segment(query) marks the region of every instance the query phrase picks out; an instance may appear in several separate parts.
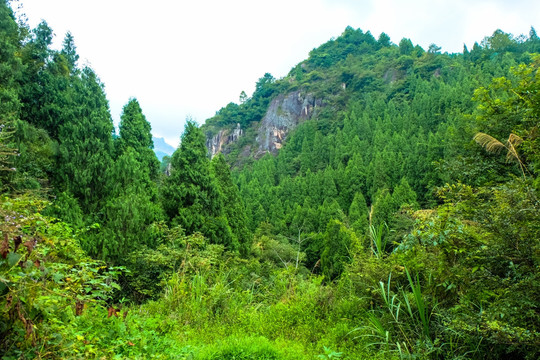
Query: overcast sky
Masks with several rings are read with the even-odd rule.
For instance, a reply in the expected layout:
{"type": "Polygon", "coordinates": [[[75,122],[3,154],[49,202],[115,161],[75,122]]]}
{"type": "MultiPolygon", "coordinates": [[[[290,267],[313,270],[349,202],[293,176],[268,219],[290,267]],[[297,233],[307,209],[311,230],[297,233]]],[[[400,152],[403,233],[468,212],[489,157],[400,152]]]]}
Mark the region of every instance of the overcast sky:
{"type": "Polygon", "coordinates": [[[147,118],[151,122],[154,135],[165,138],[170,144],[177,145],[187,115],[202,123],[229,102],[237,102],[241,91],[252,94],[256,81],[267,71],[277,78],[285,76],[294,65],[307,58],[309,51],[333,37],[339,36],[348,25],[370,32],[377,38],[381,32],[387,33],[395,44],[405,37],[426,49],[432,42],[442,47],[442,52],[461,52],[465,43],[470,49],[475,41],[479,42],[499,28],[514,35],[528,34],[531,26],[540,31],[540,1],[530,0],[278,0],[267,1],[245,0],[19,0],[32,28],[44,18],[56,34],[56,44],[60,44],[67,30],[72,32],[82,64],[90,64],[105,85],[114,121],[118,123],[123,105],[133,96],[138,99],[147,118]]]}

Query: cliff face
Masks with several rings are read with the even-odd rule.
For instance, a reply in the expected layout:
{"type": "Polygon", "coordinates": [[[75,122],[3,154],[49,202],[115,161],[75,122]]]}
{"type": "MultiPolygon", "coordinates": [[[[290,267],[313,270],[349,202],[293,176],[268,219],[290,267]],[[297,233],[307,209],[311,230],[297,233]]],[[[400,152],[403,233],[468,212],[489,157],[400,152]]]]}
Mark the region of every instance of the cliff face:
{"type": "MultiPolygon", "coordinates": [[[[241,152],[242,157],[253,155],[255,158],[259,158],[268,153],[276,154],[282,146],[290,131],[294,129],[301,122],[312,118],[323,105],[321,100],[316,98],[311,94],[303,94],[299,91],[295,91],[287,94],[281,94],[274,98],[269,105],[265,115],[259,123],[253,124],[255,131],[255,139],[248,142],[253,145],[246,145],[241,152]]],[[[238,141],[238,139],[245,135],[239,124],[237,124],[236,128],[232,129],[223,128],[218,131],[216,135],[208,136],[206,144],[211,158],[219,152],[228,153],[230,150],[230,146],[238,141]]]]}
{"type": "Polygon", "coordinates": [[[212,137],[207,137],[206,146],[211,157],[215,156],[217,153],[225,151],[226,146],[235,142],[243,135],[243,131],[240,127],[240,124],[237,124],[236,128],[232,130],[228,129],[220,129],[216,135],[212,137]]]}
{"type": "Polygon", "coordinates": [[[267,153],[271,153],[276,154],[283,144],[289,132],[297,126],[301,122],[311,118],[322,105],[322,100],[314,98],[312,94],[303,95],[299,90],[285,95],[281,94],[271,102],[265,116],[261,121],[258,128],[256,140],[258,147],[255,157],[260,157],[267,153]]]}

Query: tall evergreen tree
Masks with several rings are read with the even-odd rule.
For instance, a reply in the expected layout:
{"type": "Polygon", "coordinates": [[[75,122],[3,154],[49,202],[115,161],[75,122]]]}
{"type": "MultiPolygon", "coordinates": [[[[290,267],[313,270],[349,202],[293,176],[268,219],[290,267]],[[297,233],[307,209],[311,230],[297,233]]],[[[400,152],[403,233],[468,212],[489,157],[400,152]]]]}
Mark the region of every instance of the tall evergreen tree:
{"type": "Polygon", "coordinates": [[[328,224],[323,237],[323,250],[321,256],[321,264],[322,272],[328,280],[332,280],[338,277],[343,271],[346,264],[350,261],[352,248],[357,241],[353,232],[345,227],[339,220],[331,220],[328,224]]]}
{"type": "Polygon", "coordinates": [[[247,225],[247,219],[244,205],[239,193],[238,189],[232,180],[229,167],[223,155],[218,153],[211,161],[212,171],[216,179],[224,201],[224,212],[233,235],[233,241],[231,245],[231,250],[239,250],[242,254],[246,255],[250,247],[250,234],[247,225]]]}
{"type": "Polygon", "coordinates": [[[138,161],[136,151],[129,146],[124,153],[117,159],[110,171],[111,188],[106,203],[101,211],[103,215],[101,230],[88,237],[84,245],[86,249],[90,254],[109,260],[120,262],[128,253],[138,249],[143,245],[150,247],[156,246],[156,236],[152,224],[162,219],[161,208],[156,201],[157,195],[157,188],[151,180],[142,163],[138,161]]]}
{"type": "Polygon", "coordinates": [[[108,197],[111,185],[109,177],[111,168],[113,164],[112,152],[113,148],[112,136],[114,129],[103,87],[96,75],[90,68],[84,68],[80,77],[75,77],[72,90],[73,102],[71,109],[65,109],[66,120],[62,125],[59,132],[60,136],[58,163],[56,170],[56,180],[59,191],[67,191],[79,200],[83,213],[90,214],[96,214],[108,197]]]}
{"type": "Polygon", "coordinates": [[[368,219],[368,209],[366,204],[366,200],[361,192],[357,192],[355,195],[353,200],[349,209],[349,220],[351,228],[359,235],[361,235],[365,233],[368,227],[369,222],[368,219]]]}
{"type": "Polygon", "coordinates": [[[13,134],[15,122],[19,117],[20,107],[18,82],[22,66],[20,58],[17,58],[16,53],[20,47],[20,41],[19,30],[12,11],[5,0],[1,0],[0,3],[0,190],[10,182],[10,174],[13,170],[14,157],[16,153],[13,141],[13,134]]]}
{"type": "Polygon", "coordinates": [[[174,153],[171,160],[171,174],[164,182],[161,193],[163,208],[171,224],[179,225],[189,233],[201,232],[214,243],[222,244],[228,247],[232,246],[232,234],[223,210],[223,201],[214,177],[210,170],[210,162],[207,156],[207,150],[205,144],[205,136],[193,120],[187,120],[181,139],[181,145],[174,153]]]}
{"type": "Polygon", "coordinates": [[[119,127],[120,138],[117,141],[117,153],[122,154],[130,147],[135,150],[136,156],[138,160],[142,165],[143,170],[147,171],[151,179],[155,180],[159,172],[159,162],[153,150],[154,146],[152,136],[150,123],[147,121],[137,100],[133,98],[124,106],[119,127]]]}

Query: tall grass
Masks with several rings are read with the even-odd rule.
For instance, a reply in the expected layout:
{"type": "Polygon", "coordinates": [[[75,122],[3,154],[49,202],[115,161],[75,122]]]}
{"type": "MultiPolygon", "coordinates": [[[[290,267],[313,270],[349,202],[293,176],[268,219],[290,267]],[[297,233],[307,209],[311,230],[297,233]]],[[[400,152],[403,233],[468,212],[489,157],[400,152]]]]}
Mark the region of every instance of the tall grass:
{"type": "Polygon", "coordinates": [[[406,267],[405,272],[408,282],[408,287],[399,289],[396,293],[392,291],[392,274],[390,273],[386,283],[380,281],[378,290],[385,307],[366,312],[366,324],[353,330],[363,332],[361,337],[377,339],[368,342],[367,347],[377,346],[386,352],[397,352],[401,358],[410,358],[420,351],[424,354],[435,350],[431,320],[436,305],[428,303],[426,295],[422,291],[418,273],[414,278],[406,267]]]}
{"type": "Polygon", "coordinates": [[[385,230],[388,230],[388,227],[386,223],[382,223],[377,227],[371,224],[369,226],[369,235],[371,242],[371,248],[373,253],[377,258],[381,258],[384,255],[387,243],[387,238],[385,235],[385,230]]]}

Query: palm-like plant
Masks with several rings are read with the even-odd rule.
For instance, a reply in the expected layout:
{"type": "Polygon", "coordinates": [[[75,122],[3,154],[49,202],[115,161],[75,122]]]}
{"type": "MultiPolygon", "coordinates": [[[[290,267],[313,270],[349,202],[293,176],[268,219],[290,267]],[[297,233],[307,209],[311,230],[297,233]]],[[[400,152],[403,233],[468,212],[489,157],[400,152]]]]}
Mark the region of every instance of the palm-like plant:
{"type": "Polygon", "coordinates": [[[486,151],[493,153],[499,153],[504,150],[508,151],[507,152],[506,157],[506,161],[516,160],[518,163],[523,176],[525,179],[525,166],[518,154],[516,149],[524,140],[516,134],[510,133],[508,140],[504,143],[486,133],[479,132],[474,136],[473,140],[486,149],[486,151]]]}

